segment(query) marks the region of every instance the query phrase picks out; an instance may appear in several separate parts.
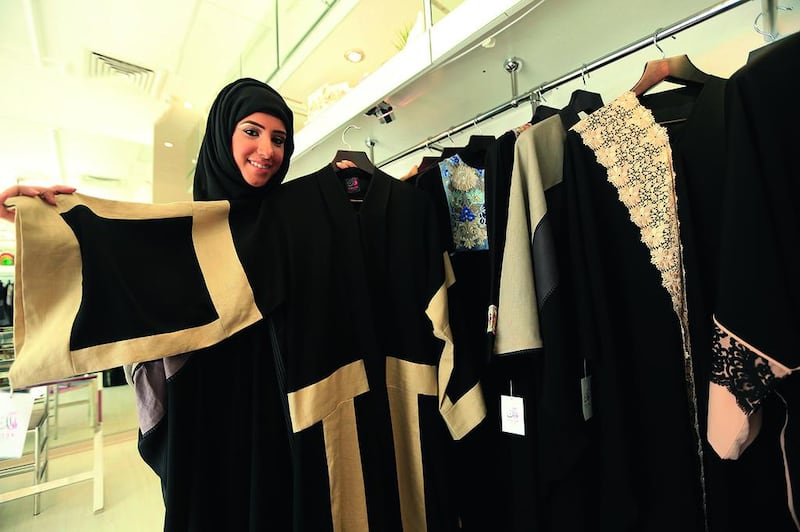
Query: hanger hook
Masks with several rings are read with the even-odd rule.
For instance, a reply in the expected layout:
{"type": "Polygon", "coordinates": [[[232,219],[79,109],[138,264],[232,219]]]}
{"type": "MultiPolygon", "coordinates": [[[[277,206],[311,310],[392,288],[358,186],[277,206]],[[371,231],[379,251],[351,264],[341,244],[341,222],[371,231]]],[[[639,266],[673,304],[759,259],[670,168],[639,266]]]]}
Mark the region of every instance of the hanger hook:
{"type": "Polygon", "coordinates": [[[540,102],[545,102],[547,101],[543,94],[542,89],[543,88],[539,87],[536,92],[537,94],[537,100],[540,102]]]}
{"type": "Polygon", "coordinates": [[[758,25],[759,20],[763,14],[763,10],[757,14],[757,15],[754,21],[753,26],[754,30],[759,34],[768,38],[768,40],[773,41],[775,40],[775,35],[767,31],[762,30],[758,25]]]}
{"type": "Polygon", "coordinates": [[[451,130],[448,130],[447,132],[447,136],[451,143],[454,144],[455,144],[451,136],[451,130]]]}
{"type": "Polygon", "coordinates": [[[586,64],[583,64],[581,70],[581,77],[584,85],[586,85],[586,77],[588,76],[586,70],[588,69],[587,68],[586,64]]]}
{"type": "Polygon", "coordinates": [[[342,144],[347,147],[347,149],[352,151],[352,146],[347,142],[345,137],[347,133],[350,129],[361,129],[360,127],[354,124],[349,124],[343,131],[341,137],[342,144]]]}
{"type": "Polygon", "coordinates": [[[482,134],[482,130],[478,124],[477,119],[477,117],[476,116],[473,120],[473,126],[477,129],[478,133],[482,134]]]}
{"type": "Polygon", "coordinates": [[[661,52],[662,58],[663,60],[665,57],[665,53],[658,43],[658,34],[661,30],[661,28],[657,28],[653,35],[653,45],[661,52]]]}

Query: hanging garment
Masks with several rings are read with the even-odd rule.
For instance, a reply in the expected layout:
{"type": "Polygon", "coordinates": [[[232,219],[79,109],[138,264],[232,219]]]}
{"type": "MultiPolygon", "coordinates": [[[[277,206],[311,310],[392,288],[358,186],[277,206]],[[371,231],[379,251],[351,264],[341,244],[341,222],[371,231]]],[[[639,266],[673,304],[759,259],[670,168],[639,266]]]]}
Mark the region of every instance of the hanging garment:
{"type": "MultiPolygon", "coordinates": [[[[800,295],[795,277],[800,256],[797,247],[800,236],[800,220],[797,215],[796,200],[800,192],[800,175],[796,160],[796,136],[790,133],[798,120],[798,109],[792,103],[800,78],[796,67],[800,44],[800,33],[772,44],[733,75],[728,85],[725,117],[728,123],[728,150],[718,287],[714,310],[713,339],[713,363],[709,402],[708,438],[717,453],[724,458],[738,459],[730,465],[733,470],[744,468],[754,453],[761,454],[764,446],[780,449],[782,467],[763,463],[775,480],[785,470],[786,492],[772,498],[786,501],[791,519],[775,530],[800,530],[800,461],[797,423],[794,419],[800,406],[799,380],[795,372],[800,365],[794,333],[797,326],[800,295]],[[774,107],[774,102],[781,102],[779,110],[774,107]]],[[[748,489],[753,480],[745,475],[729,479],[733,490],[748,489]]]]}
{"type": "Polygon", "coordinates": [[[579,348],[590,363],[597,435],[590,448],[597,453],[599,500],[594,501],[600,528],[624,531],[665,530],[703,530],[705,518],[697,436],[696,391],[689,339],[684,266],[678,222],[677,196],[668,133],[654,119],[630,91],[579,122],[567,136],[564,177],[574,290],[579,348]]]}
{"type": "Polygon", "coordinates": [[[329,165],[313,174],[289,182],[276,194],[277,213],[274,237],[279,245],[264,267],[273,273],[264,277],[268,314],[283,318],[281,372],[288,402],[294,470],[295,530],[453,530],[458,518],[450,492],[453,462],[447,456],[454,439],[464,438],[486,415],[475,365],[454,350],[448,318],[447,289],[453,279],[438,238],[433,208],[424,193],[377,170],[368,178],[362,203],[351,203],[340,177],[329,165]]]}
{"type": "Polygon", "coordinates": [[[786,511],[781,515],[774,464],[777,448],[761,447],[734,468],[718,459],[701,436],[702,453],[698,452],[698,433],[705,435],[705,407],[711,363],[711,309],[717,296],[716,286],[725,162],[724,80],[712,77],[704,85],[644,96],[640,105],[630,92],[584,120],[568,138],[564,181],[571,212],[575,283],[578,309],[582,314],[580,341],[593,355],[593,390],[598,432],[596,444],[601,457],[600,491],[612,498],[600,500],[596,509],[610,528],[622,530],[702,529],[705,512],[710,530],[784,529],[786,511]],[[742,515],[737,509],[754,501],[765,502],[758,514],[742,515]],[[747,483],[732,489],[729,480],[738,473],[747,483]],[[683,116],[662,128],[657,121],[683,116]],[[704,473],[700,468],[698,454],[704,455],[704,473]],[[668,443],[659,436],[667,431],[670,435],[668,443]]]}
{"type": "MultiPolygon", "coordinates": [[[[484,158],[486,153],[496,142],[483,137],[474,137],[473,147],[459,150],[418,176],[416,184],[432,201],[440,228],[440,238],[449,254],[456,281],[448,291],[449,319],[456,350],[465,362],[477,368],[483,386],[487,386],[486,321],[486,310],[489,297],[489,259],[491,251],[488,246],[487,192],[492,185],[486,181],[484,158]]],[[[454,453],[462,463],[470,463],[470,468],[454,471],[463,529],[477,531],[495,527],[504,528],[504,519],[510,514],[495,510],[505,504],[499,492],[486,493],[485,486],[497,484],[498,467],[494,462],[495,439],[499,432],[494,430],[497,417],[493,417],[455,445],[454,453]]]]}
{"type": "Polygon", "coordinates": [[[497,394],[508,394],[510,383],[525,403],[527,432],[524,438],[504,434],[503,443],[519,465],[513,473],[514,497],[526,497],[531,501],[524,505],[521,500],[512,506],[515,530],[528,530],[532,521],[543,530],[585,530],[587,516],[585,500],[587,483],[582,478],[589,470],[584,463],[587,424],[582,415],[580,382],[582,368],[577,350],[570,340],[574,333],[566,325],[573,323],[562,303],[567,293],[560,272],[565,254],[562,177],[564,139],[566,134],[561,117],[556,115],[539,122],[520,134],[516,142],[500,281],[497,329],[493,366],[497,394]]]}

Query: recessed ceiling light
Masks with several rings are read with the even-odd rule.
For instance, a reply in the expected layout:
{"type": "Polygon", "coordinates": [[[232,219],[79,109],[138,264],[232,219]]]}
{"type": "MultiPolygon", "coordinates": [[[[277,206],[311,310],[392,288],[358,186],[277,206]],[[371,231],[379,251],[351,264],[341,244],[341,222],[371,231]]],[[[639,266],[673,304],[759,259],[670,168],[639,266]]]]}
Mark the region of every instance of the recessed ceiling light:
{"type": "Polygon", "coordinates": [[[163,143],[164,146],[168,148],[171,148],[175,145],[171,142],[167,141],[163,143]]]}
{"type": "Polygon", "coordinates": [[[192,103],[188,101],[185,101],[184,103],[184,107],[187,109],[191,109],[192,107],[192,103]]]}
{"type": "Polygon", "coordinates": [[[354,48],[346,51],[344,55],[346,60],[353,63],[357,63],[361,62],[364,58],[365,54],[363,50],[354,48]]]}

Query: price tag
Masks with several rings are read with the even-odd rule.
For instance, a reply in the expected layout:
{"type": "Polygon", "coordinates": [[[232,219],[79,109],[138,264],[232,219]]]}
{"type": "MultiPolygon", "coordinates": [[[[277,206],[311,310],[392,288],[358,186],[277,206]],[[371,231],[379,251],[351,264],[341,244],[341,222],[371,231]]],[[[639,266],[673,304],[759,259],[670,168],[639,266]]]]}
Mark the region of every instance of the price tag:
{"type": "Polygon", "coordinates": [[[524,402],[522,397],[517,397],[505,395],[501,395],[501,430],[507,433],[520,435],[525,436],[524,408],[524,402]]]}
{"type": "Polygon", "coordinates": [[[496,305],[491,305],[488,307],[487,326],[487,333],[491,334],[496,335],[497,322],[498,308],[496,305]]]}
{"type": "Polygon", "coordinates": [[[0,392],[0,458],[20,458],[23,452],[26,435],[33,408],[34,394],[28,393],[19,393],[0,392]]]}
{"type": "Polygon", "coordinates": [[[582,407],[584,420],[587,421],[593,416],[591,382],[591,375],[588,375],[581,378],[582,407]]]}

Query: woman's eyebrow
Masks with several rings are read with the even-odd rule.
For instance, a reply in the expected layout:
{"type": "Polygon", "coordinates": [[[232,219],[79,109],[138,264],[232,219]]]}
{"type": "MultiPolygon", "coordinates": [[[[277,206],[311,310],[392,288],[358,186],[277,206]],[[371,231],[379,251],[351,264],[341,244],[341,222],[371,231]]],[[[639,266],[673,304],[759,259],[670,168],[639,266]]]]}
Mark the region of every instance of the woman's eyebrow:
{"type": "Polygon", "coordinates": [[[247,120],[243,122],[242,121],[242,125],[247,124],[253,125],[258,127],[262,129],[266,129],[265,127],[257,122],[251,120],[247,120]]]}

